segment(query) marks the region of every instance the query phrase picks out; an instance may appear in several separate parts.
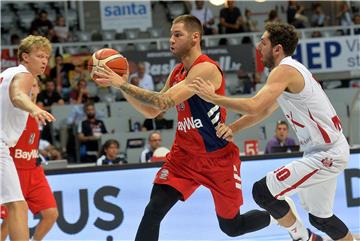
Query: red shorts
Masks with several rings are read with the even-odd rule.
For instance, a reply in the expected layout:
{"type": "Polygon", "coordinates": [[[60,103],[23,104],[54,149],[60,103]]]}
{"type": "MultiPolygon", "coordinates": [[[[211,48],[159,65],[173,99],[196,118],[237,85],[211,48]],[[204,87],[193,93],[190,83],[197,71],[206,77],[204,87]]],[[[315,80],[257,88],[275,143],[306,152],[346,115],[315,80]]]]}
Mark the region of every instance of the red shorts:
{"type": "Polygon", "coordinates": [[[7,214],[8,210],[7,212],[7,207],[4,205],[0,205],[0,218],[3,219],[7,218],[7,214]]]}
{"type": "Polygon", "coordinates": [[[36,214],[43,210],[51,208],[55,208],[57,207],[55,199],[47,180],[42,167],[37,167],[33,169],[17,169],[23,195],[32,213],[36,214]]]}
{"type": "Polygon", "coordinates": [[[160,184],[165,184],[171,186],[180,192],[185,200],[190,197],[193,192],[201,185],[209,188],[212,194],[214,201],[217,215],[223,218],[230,219],[234,217],[239,211],[240,206],[243,204],[243,200],[241,187],[239,150],[233,143],[229,143],[224,149],[223,154],[208,158],[192,155],[178,148],[173,148],[167,156],[167,160],[157,174],[153,183],[160,184]]]}

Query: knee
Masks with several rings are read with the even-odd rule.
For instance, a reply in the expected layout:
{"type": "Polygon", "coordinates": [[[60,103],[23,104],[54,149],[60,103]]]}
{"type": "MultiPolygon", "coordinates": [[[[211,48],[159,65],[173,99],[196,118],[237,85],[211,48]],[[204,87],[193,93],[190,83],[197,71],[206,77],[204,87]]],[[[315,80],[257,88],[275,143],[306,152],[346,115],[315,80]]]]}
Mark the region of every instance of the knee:
{"type": "Polygon", "coordinates": [[[58,213],[58,209],[56,208],[50,208],[46,210],[45,210],[40,214],[42,214],[42,218],[48,222],[55,223],[59,215],[58,213]]]}
{"type": "Polygon", "coordinates": [[[311,214],[309,214],[309,220],[311,224],[319,230],[327,234],[331,238],[334,240],[338,240],[343,238],[347,235],[349,231],[345,224],[338,218],[334,215],[328,218],[323,218],[317,217],[311,214]]]}
{"type": "Polygon", "coordinates": [[[220,228],[222,231],[223,232],[230,237],[235,237],[241,235],[242,235],[245,233],[242,229],[243,225],[241,223],[241,215],[237,214],[233,219],[225,219],[218,216],[218,219],[220,228]]]}
{"type": "Polygon", "coordinates": [[[264,208],[265,203],[270,199],[274,199],[274,198],[270,192],[266,184],[266,181],[265,176],[264,178],[254,183],[252,190],[252,193],[254,201],[261,207],[264,208]]]}

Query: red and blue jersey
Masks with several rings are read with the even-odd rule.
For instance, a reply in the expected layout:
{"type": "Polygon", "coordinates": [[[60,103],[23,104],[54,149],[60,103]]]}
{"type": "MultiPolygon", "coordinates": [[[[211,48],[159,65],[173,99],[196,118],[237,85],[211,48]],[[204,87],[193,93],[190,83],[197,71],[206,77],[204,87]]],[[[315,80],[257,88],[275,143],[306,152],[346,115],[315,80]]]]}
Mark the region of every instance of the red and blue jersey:
{"type": "MultiPolygon", "coordinates": [[[[178,114],[178,121],[176,134],[173,149],[179,148],[189,153],[196,155],[216,156],[219,154],[223,154],[224,149],[227,145],[229,143],[225,140],[216,136],[216,126],[220,123],[224,123],[226,119],[226,110],[219,106],[205,101],[198,96],[195,95],[176,106],[178,114]]],[[[220,68],[217,63],[206,55],[202,54],[193,63],[189,70],[186,70],[183,64],[180,64],[176,66],[170,78],[170,87],[184,80],[191,68],[197,64],[204,62],[209,62],[217,66],[222,75],[222,80],[220,88],[215,92],[220,95],[225,95],[225,82],[222,70],[220,68]]]]}
{"type": "Polygon", "coordinates": [[[26,124],[26,126],[17,143],[14,147],[9,148],[10,152],[14,162],[17,169],[31,169],[36,168],[36,161],[38,157],[38,148],[39,144],[40,134],[39,126],[35,118],[29,115],[26,124]]]}

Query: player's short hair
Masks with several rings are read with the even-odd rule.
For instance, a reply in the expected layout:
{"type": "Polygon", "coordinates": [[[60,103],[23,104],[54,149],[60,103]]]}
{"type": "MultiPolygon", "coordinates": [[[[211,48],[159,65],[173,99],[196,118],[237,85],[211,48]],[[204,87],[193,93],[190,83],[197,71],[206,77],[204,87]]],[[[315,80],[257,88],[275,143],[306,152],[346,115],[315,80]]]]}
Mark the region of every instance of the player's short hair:
{"type": "Polygon", "coordinates": [[[297,46],[299,38],[297,33],[295,27],[289,24],[276,22],[277,23],[269,23],[265,25],[265,29],[269,34],[269,39],[273,47],[279,44],[283,47],[284,52],[286,56],[292,56],[297,46]]]}
{"type": "Polygon", "coordinates": [[[22,55],[24,53],[30,53],[34,50],[36,49],[40,49],[45,51],[49,54],[51,53],[52,49],[52,47],[50,41],[46,38],[42,36],[38,36],[30,35],[22,39],[18,49],[18,57],[19,61],[22,61],[23,60],[22,55]]]}
{"type": "Polygon", "coordinates": [[[203,34],[203,28],[201,23],[199,19],[194,16],[190,15],[180,15],[173,20],[172,24],[181,23],[183,23],[187,31],[192,33],[197,32],[201,33],[200,34],[200,38],[203,34]]]}

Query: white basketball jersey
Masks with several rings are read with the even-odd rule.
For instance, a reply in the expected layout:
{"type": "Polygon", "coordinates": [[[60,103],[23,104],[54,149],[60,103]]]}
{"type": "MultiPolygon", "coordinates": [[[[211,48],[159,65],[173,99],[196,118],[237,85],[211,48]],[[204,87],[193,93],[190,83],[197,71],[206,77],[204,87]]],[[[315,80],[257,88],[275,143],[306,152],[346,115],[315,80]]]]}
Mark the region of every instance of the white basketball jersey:
{"type": "Polygon", "coordinates": [[[10,99],[9,93],[9,89],[11,82],[16,74],[24,72],[30,72],[23,65],[19,65],[19,66],[6,69],[5,71],[0,74],[0,140],[6,143],[10,147],[15,146],[23,131],[25,127],[28,116],[28,112],[27,112],[15,107],[12,103],[10,99]]]}
{"type": "Polygon", "coordinates": [[[284,91],[282,95],[278,97],[277,101],[279,105],[297,136],[302,150],[306,153],[329,148],[342,134],[342,130],[340,121],[334,109],[325,93],[318,82],[313,77],[309,70],[299,62],[289,57],[285,57],[280,63],[280,65],[289,65],[298,70],[303,76],[305,83],[304,89],[299,93],[295,94],[284,91]]]}

